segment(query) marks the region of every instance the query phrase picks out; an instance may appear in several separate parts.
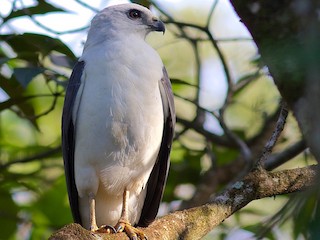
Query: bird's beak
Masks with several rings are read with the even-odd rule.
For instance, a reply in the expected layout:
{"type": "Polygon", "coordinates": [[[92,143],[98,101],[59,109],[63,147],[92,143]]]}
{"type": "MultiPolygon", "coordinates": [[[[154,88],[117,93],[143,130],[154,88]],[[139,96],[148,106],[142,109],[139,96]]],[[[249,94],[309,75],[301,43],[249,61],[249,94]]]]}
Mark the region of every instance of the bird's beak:
{"type": "Polygon", "coordinates": [[[155,17],[153,17],[152,20],[152,24],[150,26],[153,31],[163,32],[164,35],[165,32],[165,26],[163,22],[157,18],[155,17]]]}

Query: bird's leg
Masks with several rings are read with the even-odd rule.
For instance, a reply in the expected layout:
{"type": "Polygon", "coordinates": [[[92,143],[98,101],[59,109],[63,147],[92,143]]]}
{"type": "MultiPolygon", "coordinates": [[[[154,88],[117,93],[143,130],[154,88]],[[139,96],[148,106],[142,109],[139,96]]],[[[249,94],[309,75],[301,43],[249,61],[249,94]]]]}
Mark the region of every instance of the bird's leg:
{"type": "Polygon", "coordinates": [[[90,215],[90,231],[100,233],[116,233],[116,231],[114,227],[109,225],[104,225],[98,228],[97,224],[96,223],[96,219],[95,202],[95,195],[92,193],[90,193],[89,196],[90,215]]]}
{"type": "Polygon", "coordinates": [[[131,225],[128,219],[128,207],[129,195],[129,191],[126,189],[125,188],[123,195],[123,202],[121,216],[118,222],[115,227],[116,231],[119,232],[126,232],[126,233],[131,240],[137,240],[139,236],[139,239],[147,239],[147,238],[144,233],[140,230],[136,228],[131,225]]]}
{"type": "Polygon", "coordinates": [[[95,206],[95,197],[93,193],[90,193],[89,196],[90,215],[90,231],[94,231],[98,230],[97,224],[96,223],[95,206]]]}
{"type": "Polygon", "coordinates": [[[128,205],[129,195],[129,191],[125,189],[123,195],[123,200],[121,216],[118,223],[115,228],[116,228],[117,232],[121,232],[123,231],[126,224],[129,223],[128,218],[128,205]]]}

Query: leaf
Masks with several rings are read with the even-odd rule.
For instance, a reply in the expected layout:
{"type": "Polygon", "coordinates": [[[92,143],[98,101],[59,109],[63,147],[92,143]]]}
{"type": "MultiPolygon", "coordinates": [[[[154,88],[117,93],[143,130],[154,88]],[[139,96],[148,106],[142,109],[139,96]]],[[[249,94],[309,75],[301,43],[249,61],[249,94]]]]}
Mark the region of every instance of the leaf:
{"type": "MultiPolygon", "coordinates": [[[[47,218],[50,225],[56,227],[60,227],[72,221],[71,213],[67,199],[67,192],[64,175],[62,175],[57,179],[52,187],[47,191],[43,194],[33,207],[35,211],[47,218]]],[[[42,221],[35,223],[41,225],[42,221]]]]}
{"type": "Polygon", "coordinates": [[[39,64],[39,52],[22,52],[18,53],[16,58],[13,58],[13,60],[16,59],[20,59],[28,61],[28,64],[32,64],[36,66],[40,65],[39,64]]]}
{"type": "Polygon", "coordinates": [[[165,190],[164,197],[164,201],[171,201],[176,198],[174,195],[175,186],[180,184],[187,183],[195,184],[199,182],[201,169],[201,165],[200,158],[206,153],[203,151],[198,151],[190,150],[185,148],[181,148],[180,153],[174,157],[181,158],[171,162],[171,164],[167,184],[165,190]]]}
{"type": "MultiPolygon", "coordinates": [[[[24,90],[21,84],[13,77],[10,79],[5,78],[4,76],[0,74],[0,86],[6,93],[10,98],[10,99],[1,104],[1,108],[10,107],[14,104],[18,107],[25,116],[31,116],[35,115],[35,111],[31,103],[25,100],[28,100],[23,96],[24,90]],[[20,100],[22,99],[26,101],[24,101],[20,100]]],[[[28,119],[37,130],[38,126],[35,120],[36,119],[28,119]]]]}
{"type": "Polygon", "coordinates": [[[73,53],[61,40],[47,36],[39,34],[29,33],[25,33],[20,35],[11,34],[7,35],[0,35],[0,40],[4,41],[19,55],[29,53],[42,53],[43,56],[47,56],[50,52],[55,51],[59,52],[69,57],[74,61],[77,59],[73,53]]]}
{"type": "MultiPolygon", "coordinates": [[[[296,203],[300,204],[296,207],[295,205],[295,213],[293,217],[294,222],[293,220],[294,225],[293,232],[295,237],[298,238],[298,236],[302,234],[306,236],[308,232],[311,233],[318,235],[319,234],[318,227],[319,219],[314,218],[318,213],[319,215],[318,203],[319,205],[318,198],[318,191],[312,192],[311,191],[306,194],[305,193],[305,198],[296,203]]],[[[315,238],[313,239],[317,239],[319,238],[315,238]]]]}
{"type": "Polygon", "coordinates": [[[4,110],[6,110],[10,108],[15,105],[18,105],[24,102],[29,99],[31,98],[29,97],[22,97],[20,98],[9,98],[9,99],[2,102],[0,102],[0,112],[4,110]]]}
{"type": "Polygon", "coordinates": [[[139,4],[148,8],[150,8],[151,2],[148,0],[131,0],[132,4],[133,3],[139,4]]]}
{"type": "MultiPolygon", "coordinates": [[[[244,227],[242,228],[245,230],[249,232],[255,233],[255,235],[259,234],[261,230],[261,224],[259,221],[259,223],[251,225],[244,227]]],[[[265,233],[263,236],[264,238],[260,237],[262,238],[253,238],[253,237],[249,239],[263,239],[267,238],[265,239],[275,240],[277,239],[275,235],[272,230],[270,230],[266,232],[265,233]]]]}
{"type": "Polygon", "coordinates": [[[170,78],[171,83],[173,84],[171,85],[177,85],[175,84],[180,85],[184,85],[194,87],[198,89],[200,88],[198,86],[187,82],[183,80],[179,79],[172,78],[171,80],[170,78]]]}
{"type": "Polygon", "coordinates": [[[214,143],[212,146],[213,152],[216,157],[218,166],[222,166],[226,164],[230,163],[236,159],[239,155],[239,150],[235,149],[225,148],[217,146],[214,143]]]}
{"type": "Polygon", "coordinates": [[[8,239],[15,233],[17,226],[16,220],[18,213],[18,208],[14,201],[13,200],[10,193],[6,190],[1,188],[0,192],[1,196],[0,201],[0,216],[1,216],[0,220],[1,232],[1,239],[8,239]]]}
{"type": "Polygon", "coordinates": [[[32,79],[41,73],[43,73],[45,69],[44,68],[36,67],[28,67],[24,68],[14,68],[13,74],[20,84],[25,88],[26,88],[28,84],[32,81],[32,79]]]}
{"type": "Polygon", "coordinates": [[[11,12],[7,17],[3,18],[3,23],[7,22],[8,20],[19,17],[33,15],[40,14],[44,14],[52,12],[66,12],[65,10],[54,6],[50,4],[43,0],[38,0],[38,1],[37,5],[25,8],[20,9],[15,11],[13,9],[11,12]]]}

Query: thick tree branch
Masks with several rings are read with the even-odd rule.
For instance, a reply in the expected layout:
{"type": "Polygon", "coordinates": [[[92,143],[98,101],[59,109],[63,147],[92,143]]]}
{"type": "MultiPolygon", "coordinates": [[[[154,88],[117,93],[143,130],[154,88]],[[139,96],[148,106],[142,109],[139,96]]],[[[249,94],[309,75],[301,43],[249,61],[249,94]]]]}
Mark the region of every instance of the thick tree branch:
{"type": "MultiPolygon", "coordinates": [[[[188,239],[192,240],[199,239],[205,235],[234,213],[242,208],[252,201],[258,199],[295,192],[303,190],[312,185],[316,174],[317,166],[310,166],[306,167],[275,172],[268,172],[262,169],[256,170],[250,173],[240,181],[237,182],[220,194],[215,197],[210,203],[197,207],[186,210],[175,212],[160,218],[155,221],[148,227],[144,229],[149,240],[156,239],[188,239]]],[[[72,224],[66,226],[51,236],[50,240],[79,239],[98,239],[93,234],[86,230],[82,229],[79,225],[72,224]]],[[[100,235],[101,239],[127,239],[123,233],[112,235],[100,235]]]]}

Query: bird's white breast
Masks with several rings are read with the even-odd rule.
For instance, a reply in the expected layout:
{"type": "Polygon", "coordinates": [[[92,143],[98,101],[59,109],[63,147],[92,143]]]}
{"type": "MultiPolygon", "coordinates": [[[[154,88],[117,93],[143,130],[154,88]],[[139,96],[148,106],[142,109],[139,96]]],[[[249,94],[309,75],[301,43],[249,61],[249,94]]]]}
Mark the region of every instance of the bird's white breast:
{"type": "MultiPolygon", "coordinates": [[[[75,167],[76,184],[80,197],[86,196],[90,192],[100,195],[96,198],[107,199],[114,202],[105,202],[100,206],[97,200],[97,222],[108,217],[99,212],[99,205],[102,211],[109,211],[104,204],[109,204],[116,213],[110,218],[117,218],[122,204],[121,196],[125,187],[133,193],[131,200],[131,205],[140,205],[144,202],[140,198],[140,193],[144,199],[145,186],[159,151],[163,128],[163,107],[158,84],[162,76],[162,63],[157,53],[143,41],[135,44],[128,40],[121,44],[114,42],[110,45],[106,44],[102,47],[94,47],[85,50],[81,60],[85,60],[85,67],[82,79],[82,84],[77,97],[73,114],[76,128],[75,167]],[[114,205],[120,201],[117,212],[114,205]]],[[[140,216],[135,216],[135,221],[140,216]]]]}

